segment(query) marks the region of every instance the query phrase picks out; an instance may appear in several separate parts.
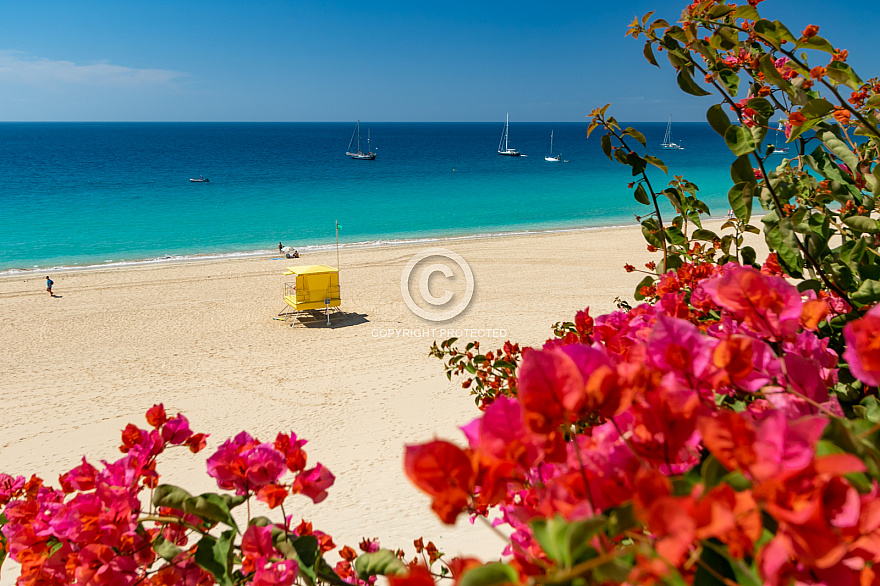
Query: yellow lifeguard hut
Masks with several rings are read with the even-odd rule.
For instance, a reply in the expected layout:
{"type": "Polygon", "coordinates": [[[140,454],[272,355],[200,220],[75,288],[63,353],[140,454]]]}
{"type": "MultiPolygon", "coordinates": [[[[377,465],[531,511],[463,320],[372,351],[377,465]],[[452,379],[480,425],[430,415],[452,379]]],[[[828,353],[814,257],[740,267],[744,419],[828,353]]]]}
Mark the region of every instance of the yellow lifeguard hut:
{"type": "Polygon", "coordinates": [[[286,319],[293,317],[293,326],[298,319],[302,324],[304,316],[309,315],[316,320],[323,308],[329,326],[331,312],[338,311],[341,303],[338,269],[325,265],[305,265],[286,268],[282,275],[289,276],[294,276],[294,281],[285,282],[283,294],[286,307],[279,315],[286,319]]]}

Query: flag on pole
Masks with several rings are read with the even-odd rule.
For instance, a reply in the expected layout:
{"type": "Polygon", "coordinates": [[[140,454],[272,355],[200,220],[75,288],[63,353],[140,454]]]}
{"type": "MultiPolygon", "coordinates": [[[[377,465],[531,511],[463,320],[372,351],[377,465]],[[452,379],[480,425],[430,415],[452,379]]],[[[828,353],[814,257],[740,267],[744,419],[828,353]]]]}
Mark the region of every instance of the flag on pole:
{"type": "Polygon", "coordinates": [[[337,221],[336,228],[337,231],[342,229],[342,227],[337,221]]]}

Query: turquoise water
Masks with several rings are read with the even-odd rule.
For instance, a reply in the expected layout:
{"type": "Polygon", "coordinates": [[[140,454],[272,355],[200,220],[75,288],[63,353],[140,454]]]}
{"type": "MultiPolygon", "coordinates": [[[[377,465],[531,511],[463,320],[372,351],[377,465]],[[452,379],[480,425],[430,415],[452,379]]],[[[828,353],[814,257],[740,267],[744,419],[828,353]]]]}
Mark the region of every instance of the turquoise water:
{"type": "MultiPolygon", "coordinates": [[[[305,250],[335,242],[334,222],[341,224],[340,242],[346,244],[635,223],[634,215],[649,211],[631,198],[629,169],[607,160],[599,147],[598,134],[586,139],[586,123],[510,123],[510,145],[529,156],[516,158],[496,155],[503,123],[361,123],[363,145],[367,128],[378,156],[375,161],[356,161],[344,156],[355,124],[321,123],[0,123],[0,272],[107,264],[202,255],[236,255],[277,250],[278,241],[305,250]],[[546,163],[551,129],[554,133],[554,148],[568,163],[546,163]],[[189,177],[209,177],[210,183],[191,183],[189,177]]],[[[662,188],[675,175],[683,174],[700,187],[715,216],[725,216],[731,156],[721,139],[705,124],[674,125],[674,138],[686,147],[681,151],[660,151],[665,124],[639,124],[654,154],[670,165],[668,178],[658,171],[651,173],[655,188],[662,188]]]]}

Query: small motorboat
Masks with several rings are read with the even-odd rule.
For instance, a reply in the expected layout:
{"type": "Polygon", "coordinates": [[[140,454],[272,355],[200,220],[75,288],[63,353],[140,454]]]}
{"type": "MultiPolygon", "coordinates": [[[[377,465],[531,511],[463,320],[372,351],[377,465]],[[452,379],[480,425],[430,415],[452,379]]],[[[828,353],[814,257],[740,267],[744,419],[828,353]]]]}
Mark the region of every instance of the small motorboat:
{"type": "Polygon", "coordinates": [[[190,178],[190,181],[193,182],[209,182],[211,181],[207,178],[203,178],[205,177],[201,176],[198,178],[190,178]]]}

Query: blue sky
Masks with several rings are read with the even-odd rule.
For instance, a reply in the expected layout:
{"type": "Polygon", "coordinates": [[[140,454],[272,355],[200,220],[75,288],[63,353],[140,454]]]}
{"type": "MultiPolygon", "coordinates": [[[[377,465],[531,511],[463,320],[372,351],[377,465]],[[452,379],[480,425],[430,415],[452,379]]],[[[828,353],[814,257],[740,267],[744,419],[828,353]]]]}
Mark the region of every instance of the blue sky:
{"type": "MultiPolygon", "coordinates": [[[[352,2],[131,0],[42,0],[32,2],[10,0],[0,4],[0,121],[500,121],[508,111],[516,121],[582,121],[592,108],[612,101],[615,116],[626,121],[703,120],[712,98],[693,98],[679,92],[671,65],[657,71],[642,58],[642,43],[623,36],[629,21],[651,10],[670,21],[677,20],[686,2],[660,0],[556,2],[455,0],[432,2],[381,0],[352,2]]],[[[827,14],[828,0],[767,0],[758,6],[765,18],[780,18],[795,31],[814,23],[835,46],[850,49],[850,63],[866,78],[877,75],[876,4],[863,0],[835,3],[827,14]]]]}

